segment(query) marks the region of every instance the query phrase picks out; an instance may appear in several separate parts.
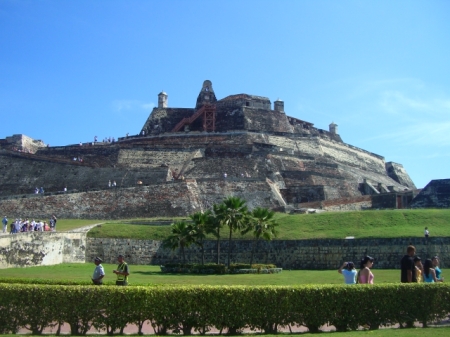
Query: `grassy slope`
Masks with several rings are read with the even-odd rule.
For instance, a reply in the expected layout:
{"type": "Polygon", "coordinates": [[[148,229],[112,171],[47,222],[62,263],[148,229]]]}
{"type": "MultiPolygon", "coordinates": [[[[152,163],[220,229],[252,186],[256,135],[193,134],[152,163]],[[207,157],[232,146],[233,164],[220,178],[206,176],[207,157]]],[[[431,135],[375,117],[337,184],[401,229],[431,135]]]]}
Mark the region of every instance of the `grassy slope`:
{"type": "MultiPolygon", "coordinates": [[[[171,284],[194,285],[202,284],[209,285],[284,285],[307,284],[344,284],[343,277],[336,270],[326,271],[284,270],[282,273],[276,274],[212,275],[161,274],[159,266],[141,265],[130,265],[130,285],[149,284],[171,284]]],[[[63,264],[51,266],[44,266],[25,268],[12,268],[2,270],[0,283],[2,278],[52,279],[59,280],[89,281],[95,267],[94,263],[88,263],[84,264],[63,264]]],[[[375,283],[398,283],[400,276],[398,270],[374,270],[375,283]]],[[[103,264],[106,276],[105,283],[113,283],[115,276],[112,272],[118,266],[111,264],[103,264]]]]}
{"type": "MultiPolygon", "coordinates": [[[[428,209],[426,210],[392,210],[348,212],[329,212],[318,214],[305,214],[291,215],[278,213],[276,217],[280,225],[278,239],[288,239],[335,238],[344,238],[349,235],[358,238],[366,238],[421,237],[425,226],[429,227],[431,237],[435,236],[446,237],[450,236],[450,230],[448,226],[450,222],[450,209],[428,209]]],[[[119,221],[105,223],[102,227],[91,230],[88,235],[92,237],[111,238],[125,238],[161,240],[167,236],[170,230],[168,226],[134,225],[119,221]]],[[[251,238],[251,233],[243,237],[236,233],[232,238],[239,239],[251,238]]],[[[223,238],[227,233],[223,231],[223,238]]]]}

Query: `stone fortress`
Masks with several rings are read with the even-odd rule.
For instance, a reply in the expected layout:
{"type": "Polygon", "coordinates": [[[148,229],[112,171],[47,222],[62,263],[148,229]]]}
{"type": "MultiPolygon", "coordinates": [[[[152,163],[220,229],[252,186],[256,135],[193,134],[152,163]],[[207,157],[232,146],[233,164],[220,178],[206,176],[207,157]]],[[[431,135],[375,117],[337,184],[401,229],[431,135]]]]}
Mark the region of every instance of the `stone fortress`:
{"type": "Polygon", "coordinates": [[[158,107],[154,108],[138,135],[120,138],[114,142],[96,142],[53,147],[23,135],[16,135],[0,140],[0,209],[11,217],[31,214],[36,217],[57,213],[59,217],[78,218],[106,218],[172,216],[181,216],[209,208],[231,194],[246,199],[251,209],[258,206],[281,210],[293,210],[307,208],[319,208],[329,210],[345,210],[387,207],[392,208],[407,208],[418,191],[401,163],[385,162],[384,157],[345,143],[338,132],[338,125],[331,123],[328,130],[317,129],[313,123],[288,116],[284,109],[284,102],[278,99],[272,105],[269,98],[245,94],[231,95],[218,100],[210,80],[205,80],[193,108],[169,108],[167,92],[158,94],[158,107]],[[45,194],[33,194],[35,186],[45,188],[45,194]],[[108,181],[116,181],[117,187],[108,187],[108,181]]]}
{"type": "MultiPolygon", "coordinates": [[[[195,108],[169,108],[167,93],[158,94],[158,107],[154,108],[138,135],[120,138],[115,142],[98,142],[52,147],[23,135],[15,135],[0,140],[0,211],[11,219],[25,216],[46,219],[53,213],[62,218],[90,218],[95,219],[170,216],[184,216],[193,212],[207,209],[227,196],[236,195],[247,200],[250,208],[259,206],[288,211],[311,209],[334,210],[356,210],[372,208],[406,208],[416,203],[419,207],[450,207],[450,179],[434,180],[418,194],[414,184],[401,164],[386,162],[383,157],[343,142],[336,124],[331,123],[328,131],[315,128],[312,123],[285,115],[283,100],[276,100],[272,106],[269,98],[244,94],[233,95],[217,100],[211,81],[205,81],[198,96],[195,108]],[[44,187],[45,193],[34,194],[35,187],[44,187]],[[109,187],[108,181],[117,182],[115,187],[109,187]]],[[[102,256],[108,263],[115,263],[117,254],[125,254],[130,264],[163,264],[177,260],[177,253],[161,248],[161,241],[145,240],[88,238],[82,228],[73,232],[24,233],[0,236],[0,269],[10,267],[91,262],[94,256],[102,256]]],[[[356,260],[369,253],[377,258],[377,268],[396,268],[406,245],[413,243],[421,256],[440,255],[444,262],[449,259],[448,238],[433,238],[425,242],[422,238],[386,239],[348,239],[337,240],[279,240],[261,243],[255,258],[260,263],[274,263],[280,267],[292,269],[335,269],[343,261],[356,260]]],[[[239,240],[234,243],[232,262],[247,261],[250,255],[251,241],[239,240]]],[[[215,242],[207,241],[206,261],[216,261],[215,242]]],[[[199,247],[191,247],[186,251],[188,262],[199,262],[199,247]]],[[[228,242],[221,241],[221,250],[226,252],[228,242]]]]}

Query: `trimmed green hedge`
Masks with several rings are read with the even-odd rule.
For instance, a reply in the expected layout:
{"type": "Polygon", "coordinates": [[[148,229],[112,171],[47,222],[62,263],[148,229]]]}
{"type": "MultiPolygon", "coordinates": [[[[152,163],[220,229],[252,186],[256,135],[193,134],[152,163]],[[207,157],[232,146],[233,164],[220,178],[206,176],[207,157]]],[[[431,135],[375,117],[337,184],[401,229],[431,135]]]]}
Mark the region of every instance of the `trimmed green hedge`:
{"type": "Polygon", "coordinates": [[[208,263],[203,265],[201,264],[190,264],[172,263],[168,263],[160,267],[162,272],[165,273],[179,273],[202,274],[224,274],[231,273],[229,274],[246,273],[275,273],[283,271],[281,268],[276,268],[276,265],[272,264],[231,264],[229,269],[223,264],[208,263]],[[248,270],[245,273],[244,270],[248,270]]]}
{"type": "Polygon", "coordinates": [[[65,322],[70,325],[72,335],[86,334],[91,327],[106,329],[108,333],[121,332],[127,324],[137,324],[141,330],[143,322],[150,322],[157,334],[176,333],[190,334],[194,331],[204,334],[212,328],[234,334],[245,328],[262,330],[266,333],[275,333],[280,327],[299,325],[308,327],[311,332],[317,332],[323,324],[333,324],[339,331],[355,329],[367,324],[372,330],[384,325],[399,323],[404,326],[418,320],[425,325],[429,322],[446,317],[450,310],[450,284],[401,284],[338,286],[325,285],[321,286],[189,286],[121,287],[0,284],[0,333],[15,332],[24,326],[34,334],[40,334],[45,327],[65,322]]]}

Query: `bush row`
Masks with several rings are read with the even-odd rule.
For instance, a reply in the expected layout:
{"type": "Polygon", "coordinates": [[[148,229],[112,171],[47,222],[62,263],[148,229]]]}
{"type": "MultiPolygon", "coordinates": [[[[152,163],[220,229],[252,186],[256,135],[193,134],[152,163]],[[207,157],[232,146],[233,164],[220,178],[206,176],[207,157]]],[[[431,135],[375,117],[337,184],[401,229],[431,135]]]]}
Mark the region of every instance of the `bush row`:
{"type": "Polygon", "coordinates": [[[224,274],[228,273],[232,274],[245,273],[277,273],[282,271],[282,269],[277,267],[273,264],[231,264],[229,268],[224,264],[220,264],[208,263],[203,265],[201,264],[187,264],[173,263],[169,263],[163,266],[160,266],[162,273],[180,273],[203,274],[224,274]]]}
{"type": "Polygon", "coordinates": [[[339,331],[356,329],[367,324],[372,330],[384,325],[399,323],[404,326],[416,321],[422,322],[425,327],[428,322],[443,318],[450,312],[450,286],[446,284],[400,284],[340,286],[325,285],[321,286],[202,286],[120,287],[75,286],[0,284],[0,333],[15,332],[24,326],[34,334],[41,334],[44,328],[67,322],[70,326],[72,335],[84,335],[92,327],[106,330],[108,334],[121,333],[127,324],[137,324],[140,332],[144,323],[152,324],[156,334],[181,333],[188,335],[195,331],[204,334],[214,328],[234,335],[245,328],[263,331],[267,333],[276,333],[280,327],[300,325],[308,327],[311,332],[318,332],[320,327],[325,324],[334,325],[339,331]]]}

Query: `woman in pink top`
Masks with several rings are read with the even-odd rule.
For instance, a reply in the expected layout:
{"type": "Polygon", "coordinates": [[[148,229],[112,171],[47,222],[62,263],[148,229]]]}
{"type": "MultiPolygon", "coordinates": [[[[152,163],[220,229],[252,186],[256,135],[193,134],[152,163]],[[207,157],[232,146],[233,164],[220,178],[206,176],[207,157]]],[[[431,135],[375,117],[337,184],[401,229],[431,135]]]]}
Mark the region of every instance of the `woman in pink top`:
{"type": "Polygon", "coordinates": [[[370,269],[373,265],[374,261],[374,258],[369,256],[365,256],[361,261],[360,266],[360,270],[358,274],[358,279],[359,283],[364,284],[373,284],[374,275],[373,274],[370,270],[370,269]]]}

